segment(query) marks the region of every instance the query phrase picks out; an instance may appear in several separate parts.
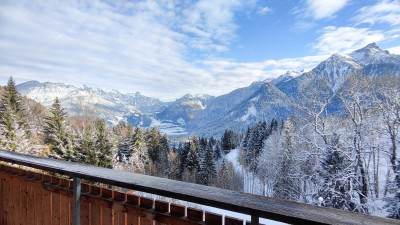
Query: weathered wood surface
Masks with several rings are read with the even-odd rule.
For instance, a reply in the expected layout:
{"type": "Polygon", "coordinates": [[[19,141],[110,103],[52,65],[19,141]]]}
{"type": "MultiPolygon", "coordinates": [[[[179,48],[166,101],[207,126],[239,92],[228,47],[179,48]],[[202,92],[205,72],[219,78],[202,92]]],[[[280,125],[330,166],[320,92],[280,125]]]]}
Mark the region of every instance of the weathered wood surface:
{"type": "Polygon", "coordinates": [[[399,224],[399,221],[390,219],[371,216],[311,205],[265,197],[242,193],[194,184],[126,172],[122,172],[114,170],[58,160],[32,156],[8,151],[0,151],[0,161],[10,162],[65,175],[89,180],[145,192],[201,204],[232,211],[252,215],[257,215],[264,218],[295,224],[385,224],[399,224]]]}
{"type": "MultiPolygon", "coordinates": [[[[70,180],[27,171],[13,167],[0,165],[0,225],[23,225],[27,224],[38,225],[46,224],[67,225],[72,224],[73,201],[72,188],[73,184],[70,180]]],[[[198,225],[222,225],[222,219],[219,223],[214,220],[204,223],[201,222],[203,217],[202,211],[191,209],[187,211],[185,207],[175,205],[173,212],[170,212],[170,203],[128,194],[87,184],[81,184],[82,195],[81,198],[81,225],[88,225],[198,225]],[[176,215],[177,210],[182,210],[176,215]]]]}

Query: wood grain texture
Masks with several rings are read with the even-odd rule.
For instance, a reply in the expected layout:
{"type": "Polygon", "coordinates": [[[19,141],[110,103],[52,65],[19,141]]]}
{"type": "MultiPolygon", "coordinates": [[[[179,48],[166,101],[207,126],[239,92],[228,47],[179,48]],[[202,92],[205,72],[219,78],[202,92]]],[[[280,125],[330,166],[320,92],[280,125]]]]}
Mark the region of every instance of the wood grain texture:
{"type": "MultiPolygon", "coordinates": [[[[263,218],[294,224],[386,224],[399,224],[398,220],[384,218],[333,209],[266,197],[236,192],[205,186],[160,178],[139,174],[124,172],[53,159],[38,157],[12,152],[0,150],[0,161],[10,162],[68,176],[80,178],[137,191],[155,194],[205,205],[250,215],[255,214],[263,218]]],[[[7,200],[20,202],[19,194],[15,192],[15,196],[9,197],[7,194],[5,198],[6,210],[6,221],[10,218],[15,218],[16,221],[20,219],[13,214],[13,206],[7,200]]],[[[44,202],[48,201],[48,195],[44,190],[42,202],[44,208],[46,204],[44,202]]],[[[50,192],[50,205],[56,203],[57,194],[54,192],[54,201],[50,192]]],[[[15,174],[19,174],[19,169],[12,168],[7,172],[15,174]]],[[[51,215],[50,218],[57,220],[56,213],[50,210],[51,215]]],[[[14,193],[7,184],[4,189],[10,193],[14,193]]],[[[58,224],[57,221],[52,221],[44,224],[58,224]]],[[[144,209],[143,213],[149,212],[144,209]]]]}

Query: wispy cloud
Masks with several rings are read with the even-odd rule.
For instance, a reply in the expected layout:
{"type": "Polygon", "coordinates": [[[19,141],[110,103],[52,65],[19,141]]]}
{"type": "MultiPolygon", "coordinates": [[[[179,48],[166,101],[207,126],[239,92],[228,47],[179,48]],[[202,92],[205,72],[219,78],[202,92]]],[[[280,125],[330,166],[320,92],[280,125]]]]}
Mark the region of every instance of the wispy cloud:
{"type": "Polygon", "coordinates": [[[400,0],[382,0],[377,3],[373,5],[363,7],[358,11],[356,16],[352,20],[356,22],[356,24],[365,24],[386,23],[392,25],[400,25],[400,0]]]}
{"type": "Polygon", "coordinates": [[[272,13],[272,9],[266,6],[262,7],[259,7],[257,10],[257,14],[262,15],[266,15],[270,13],[272,13]]]}
{"type": "Polygon", "coordinates": [[[305,0],[304,2],[304,6],[300,7],[296,7],[293,13],[301,15],[305,17],[310,17],[316,20],[318,20],[331,17],[333,16],[339,11],[346,6],[349,1],[347,0],[336,0],[332,1],[320,0],[305,0]]]}
{"type": "Polygon", "coordinates": [[[343,53],[348,53],[364,46],[370,43],[374,42],[378,42],[386,39],[385,35],[383,31],[370,30],[366,28],[342,27],[326,26],[323,30],[321,35],[313,45],[313,49],[319,54],[343,53]]]}
{"type": "MultiPolygon", "coordinates": [[[[119,89],[126,92],[133,91],[140,91],[151,96],[161,96],[167,99],[175,98],[187,92],[203,92],[213,76],[205,68],[199,68],[190,61],[191,54],[211,54],[226,50],[234,38],[237,27],[234,21],[234,13],[246,6],[245,1],[233,0],[205,0],[196,2],[178,1],[166,1],[162,4],[155,1],[113,1],[109,2],[97,1],[29,1],[4,1],[0,10],[0,73],[4,81],[7,76],[12,75],[21,81],[36,79],[43,81],[60,81],[74,84],[83,83],[96,86],[119,89]]],[[[210,94],[214,92],[210,87],[210,94]]]]}

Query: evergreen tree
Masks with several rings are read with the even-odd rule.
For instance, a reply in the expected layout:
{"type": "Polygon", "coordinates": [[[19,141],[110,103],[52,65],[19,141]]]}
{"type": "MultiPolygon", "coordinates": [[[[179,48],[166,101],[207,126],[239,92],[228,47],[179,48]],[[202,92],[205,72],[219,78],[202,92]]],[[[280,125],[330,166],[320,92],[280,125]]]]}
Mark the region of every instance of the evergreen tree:
{"type": "Polygon", "coordinates": [[[212,185],[216,176],[216,169],[215,164],[213,159],[213,155],[211,143],[210,143],[206,145],[206,149],[201,164],[201,183],[205,185],[212,185]]]}
{"type": "Polygon", "coordinates": [[[58,98],[56,98],[53,103],[50,109],[51,115],[46,118],[44,128],[44,142],[50,146],[50,157],[62,159],[69,161],[73,160],[74,154],[73,155],[74,150],[71,138],[67,130],[66,114],[62,108],[61,109],[61,104],[58,98]]]}
{"type": "Polygon", "coordinates": [[[199,156],[197,142],[196,138],[193,138],[190,143],[189,146],[189,151],[186,158],[184,167],[183,176],[183,180],[189,182],[198,182],[198,177],[197,175],[199,171],[200,167],[199,156]]]}
{"type": "Polygon", "coordinates": [[[16,89],[14,80],[10,77],[7,85],[4,90],[2,98],[0,104],[0,147],[12,151],[27,152],[30,144],[29,141],[30,132],[29,131],[29,126],[26,120],[27,114],[21,103],[21,98],[19,94],[16,89]]]}
{"type": "Polygon", "coordinates": [[[153,127],[149,132],[147,136],[147,141],[148,153],[149,157],[153,164],[160,164],[161,160],[161,150],[160,143],[161,135],[156,127],[153,127]]]}
{"type": "Polygon", "coordinates": [[[95,130],[96,128],[94,141],[95,143],[96,153],[98,161],[97,167],[98,166],[108,168],[112,168],[112,145],[110,141],[105,122],[103,119],[98,119],[95,124],[95,130]]]}
{"type": "Polygon", "coordinates": [[[233,131],[231,130],[225,130],[222,138],[221,141],[222,148],[225,154],[229,153],[231,150],[236,148],[239,144],[239,135],[233,131]]]}
{"type": "Polygon", "coordinates": [[[247,129],[242,141],[242,149],[245,151],[247,151],[248,144],[250,136],[250,129],[248,126],[247,129]]]}
{"type": "Polygon", "coordinates": [[[195,138],[194,137],[190,143],[190,148],[185,161],[185,166],[190,172],[195,171],[196,173],[199,169],[200,168],[199,155],[195,138]]]}
{"type": "Polygon", "coordinates": [[[144,137],[142,130],[138,127],[136,127],[133,133],[130,144],[130,162],[132,163],[133,171],[133,172],[144,173],[146,172],[146,168],[149,162],[149,159],[148,152],[144,137]]]}
{"type": "Polygon", "coordinates": [[[93,133],[91,130],[87,130],[84,134],[82,139],[80,143],[78,148],[80,156],[79,158],[79,162],[80,162],[92,165],[98,165],[94,140],[93,133]]]}
{"type": "Polygon", "coordinates": [[[160,160],[162,172],[162,176],[164,177],[168,177],[169,170],[169,166],[168,157],[170,151],[169,147],[168,138],[166,134],[165,134],[161,137],[160,142],[160,160]]]}
{"type": "Polygon", "coordinates": [[[221,149],[219,141],[218,143],[217,141],[214,148],[214,152],[213,156],[215,160],[216,161],[217,161],[222,157],[221,154],[221,149]]]}

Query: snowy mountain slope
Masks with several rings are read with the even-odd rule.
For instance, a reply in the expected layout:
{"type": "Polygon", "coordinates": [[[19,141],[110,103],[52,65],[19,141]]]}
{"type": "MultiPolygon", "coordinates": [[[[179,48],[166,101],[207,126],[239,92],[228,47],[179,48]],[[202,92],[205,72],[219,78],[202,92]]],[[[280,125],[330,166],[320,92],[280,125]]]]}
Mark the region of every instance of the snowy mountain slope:
{"type": "MultiPolygon", "coordinates": [[[[374,42],[347,55],[339,54],[334,54],[319,64],[309,72],[303,72],[290,71],[274,79],[254,82],[249,86],[237,89],[227,94],[216,97],[204,96],[186,95],[174,102],[166,103],[156,99],[144,96],[139,93],[129,94],[123,94],[117,91],[105,91],[84,86],[80,87],[58,83],[42,83],[35,81],[24,82],[16,87],[22,94],[47,106],[51,104],[57,95],[60,99],[64,107],[68,112],[77,114],[90,113],[105,118],[111,123],[115,123],[122,119],[132,124],[144,127],[155,126],[165,127],[166,132],[177,133],[184,135],[200,134],[209,136],[215,134],[220,135],[224,129],[242,130],[250,124],[259,120],[264,120],[286,118],[294,109],[297,103],[307,101],[311,98],[318,98],[328,95],[332,95],[345,86],[348,78],[353,75],[381,76],[386,75],[400,75],[400,56],[392,54],[385,50],[380,49],[374,42]]],[[[339,109],[339,102],[335,101],[332,108],[339,109]]]]}
{"type": "Polygon", "coordinates": [[[378,64],[399,64],[400,62],[400,55],[389,54],[391,53],[389,51],[380,49],[376,43],[371,43],[364,47],[349,54],[349,56],[353,58],[358,61],[361,65],[378,64]]]}
{"type": "Polygon", "coordinates": [[[198,130],[202,127],[204,127],[204,124],[208,124],[212,121],[218,120],[220,118],[225,114],[231,110],[238,104],[247,99],[265,83],[263,82],[253,82],[250,86],[242,88],[237,89],[227,94],[216,97],[210,100],[206,108],[198,113],[197,116],[190,121],[187,126],[189,130],[198,130]]]}
{"type": "Polygon", "coordinates": [[[209,101],[215,97],[207,95],[197,95],[185,94],[182,98],[178,99],[165,109],[157,115],[157,118],[164,120],[170,120],[174,122],[183,126],[189,121],[195,117],[200,111],[204,110],[207,106],[209,101]]]}
{"type": "MultiPolygon", "coordinates": [[[[274,79],[267,80],[263,82],[256,82],[248,87],[236,90],[228,94],[217,97],[209,103],[209,107],[202,111],[190,122],[188,127],[192,132],[204,135],[211,134],[220,133],[226,128],[238,130],[242,130],[249,124],[262,119],[283,118],[288,117],[298,102],[306,102],[313,98],[321,98],[333,95],[345,85],[350,76],[364,74],[368,76],[376,76],[388,74],[395,75],[400,75],[400,56],[391,54],[387,51],[381,50],[374,42],[361,49],[355,51],[349,55],[339,54],[335,53],[319,64],[309,72],[302,73],[290,71],[274,79]]],[[[337,102],[333,102],[336,106],[332,108],[339,108],[337,102]]]]}
{"type": "Polygon", "coordinates": [[[225,112],[224,115],[211,118],[205,123],[199,124],[199,128],[193,131],[195,134],[207,136],[218,135],[222,134],[225,129],[231,129],[241,131],[246,127],[251,124],[261,120],[272,120],[273,118],[280,119],[285,118],[291,114],[291,100],[271,83],[267,82],[262,85],[247,98],[230,109],[225,112]]]}
{"type": "Polygon", "coordinates": [[[111,123],[115,123],[117,122],[126,115],[133,112],[143,112],[143,113],[160,111],[167,107],[167,104],[157,99],[144,96],[138,92],[133,94],[123,94],[115,90],[109,92],[99,89],[94,89],[86,86],[78,87],[72,85],[68,85],[60,83],[49,83],[51,82],[42,83],[35,81],[30,81],[17,85],[17,88],[20,93],[46,106],[50,106],[56,97],[58,97],[66,111],[71,114],[95,114],[100,117],[104,118],[111,123]]]}

